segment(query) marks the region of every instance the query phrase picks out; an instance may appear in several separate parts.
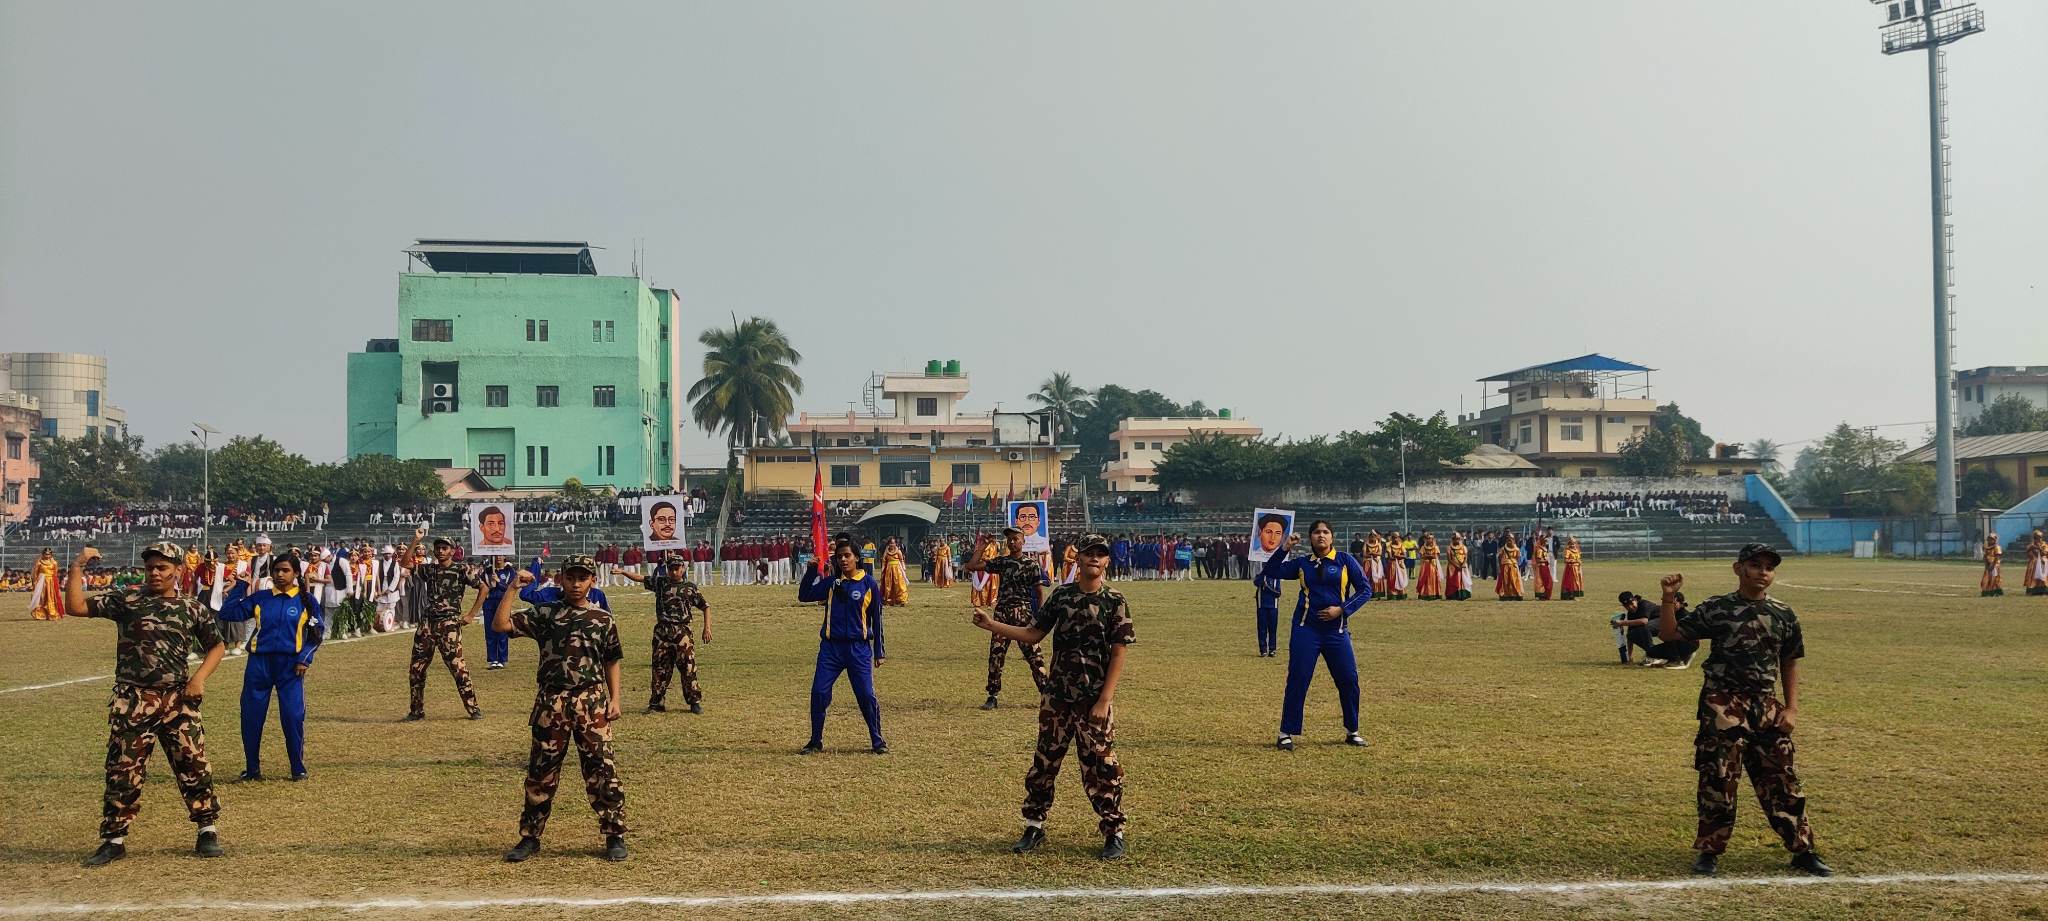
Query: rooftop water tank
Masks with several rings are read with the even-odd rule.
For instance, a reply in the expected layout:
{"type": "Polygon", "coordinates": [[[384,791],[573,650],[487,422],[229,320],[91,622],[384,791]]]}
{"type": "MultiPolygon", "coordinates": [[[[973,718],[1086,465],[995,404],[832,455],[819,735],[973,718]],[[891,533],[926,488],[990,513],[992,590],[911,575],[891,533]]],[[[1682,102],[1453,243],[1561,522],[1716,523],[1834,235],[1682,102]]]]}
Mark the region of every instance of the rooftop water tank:
{"type": "Polygon", "coordinates": [[[928,361],[925,367],[925,375],[934,377],[942,375],[943,364],[940,360],[934,359],[928,361]]]}

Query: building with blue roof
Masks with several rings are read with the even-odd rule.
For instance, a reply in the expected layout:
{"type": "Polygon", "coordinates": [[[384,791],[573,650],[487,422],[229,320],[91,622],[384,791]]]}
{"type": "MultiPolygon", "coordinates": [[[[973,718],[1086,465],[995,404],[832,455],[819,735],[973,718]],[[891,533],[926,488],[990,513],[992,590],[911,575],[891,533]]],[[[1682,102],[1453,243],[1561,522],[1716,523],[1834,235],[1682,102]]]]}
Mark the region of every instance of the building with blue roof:
{"type": "MultiPolygon", "coordinates": [[[[1650,390],[1650,374],[1656,369],[1595,353],[1493,374],[1483,378],[1479,412],[1459,415],[1460,426],[1484,445],[1497,445],[1535,464],[1543,476],[1584,477],[1616,475],[1622,446],[1649,430],[1658,405],[1650,390]]],[[[1760,471],[1760,463],[1752,459],[1712,457],[1697,459],[1687,465],[1687,472],[1703,475],[1735,475],[1760,471]]]]}

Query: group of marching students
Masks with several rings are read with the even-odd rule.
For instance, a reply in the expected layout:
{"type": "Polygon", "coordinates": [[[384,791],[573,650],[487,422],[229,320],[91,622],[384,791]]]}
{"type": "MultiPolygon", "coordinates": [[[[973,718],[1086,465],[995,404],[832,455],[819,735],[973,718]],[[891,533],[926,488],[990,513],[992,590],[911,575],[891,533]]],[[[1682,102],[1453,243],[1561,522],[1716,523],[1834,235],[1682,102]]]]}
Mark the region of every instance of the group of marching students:
{"type": "MultiPolygon", "coordinates": [[[[2031,532],[2025,547],[2027,561],[2023,576],[2023,587],[2027,596],[2048,596],[2048,539],[2039,528],[2031,532]]],[[[1984,568],[1980,584],[1980,597],[2004,596],[2001,566],[2003,551],[1996,533],[1987,533],[1984,538],[1981,554],[1984,568]]]]}
{"type": "Polygon", "coordinates": [[[1492,578],[1497,600],[1524,601],[1526,591],[1538,600],[1574,600],[1584,596],[1583,554],[1576,536],[1561,539],[1548,529],[1539,529],[1520,539],[1510,530],[1490,531],[1468,542],[1466,533],[1454,531],[1447,548],[1431,532],[1405,537],[1397,531],[1382,535],[1376,530],[1353,536],[1351,555],[1359,560],[1375,597],[1385,600],[1415,599],[1469,601],[1477,567],[1480,578],[1492,578]]]}

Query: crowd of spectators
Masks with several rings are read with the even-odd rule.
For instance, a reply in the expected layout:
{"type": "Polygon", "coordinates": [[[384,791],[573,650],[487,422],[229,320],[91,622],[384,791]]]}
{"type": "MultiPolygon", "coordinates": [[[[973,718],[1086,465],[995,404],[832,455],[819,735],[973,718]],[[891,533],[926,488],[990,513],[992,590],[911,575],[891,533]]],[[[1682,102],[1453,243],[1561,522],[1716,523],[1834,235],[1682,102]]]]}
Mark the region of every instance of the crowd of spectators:
{"type": "Polygon", "coordinates": [[[1538,496],[1535,503],[1537,517],[1562,519],[1612,516],[1638,518],[1648,512],[1673,512],[1692,522],[1741,522],[1744,516],[1734,510],[1726,494],[1718,491],[1599,491],[1591,492],[1576,491],[1567,493],[1545,493],[1538,496]]]}

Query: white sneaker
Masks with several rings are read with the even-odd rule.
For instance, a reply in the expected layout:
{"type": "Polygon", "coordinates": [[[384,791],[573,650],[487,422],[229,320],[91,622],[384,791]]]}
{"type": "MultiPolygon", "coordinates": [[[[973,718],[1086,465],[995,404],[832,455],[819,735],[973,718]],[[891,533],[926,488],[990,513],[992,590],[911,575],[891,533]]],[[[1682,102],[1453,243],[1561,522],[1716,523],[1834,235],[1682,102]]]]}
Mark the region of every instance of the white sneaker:
{"type": "Polygon", "coordinates": [[[1693,657],[1689,656],[1681,660],[1675,660],[1667,663],[1662,667],[1673,670],[1682,670],[1687,669],[1693,657]]]}
{"type": "Polygon", "coordinates": [[[1640,667],[1660,667],[1667,664],[1667,660],[1655,658],[1643,659],[1639,664],[1640,667]]]}

